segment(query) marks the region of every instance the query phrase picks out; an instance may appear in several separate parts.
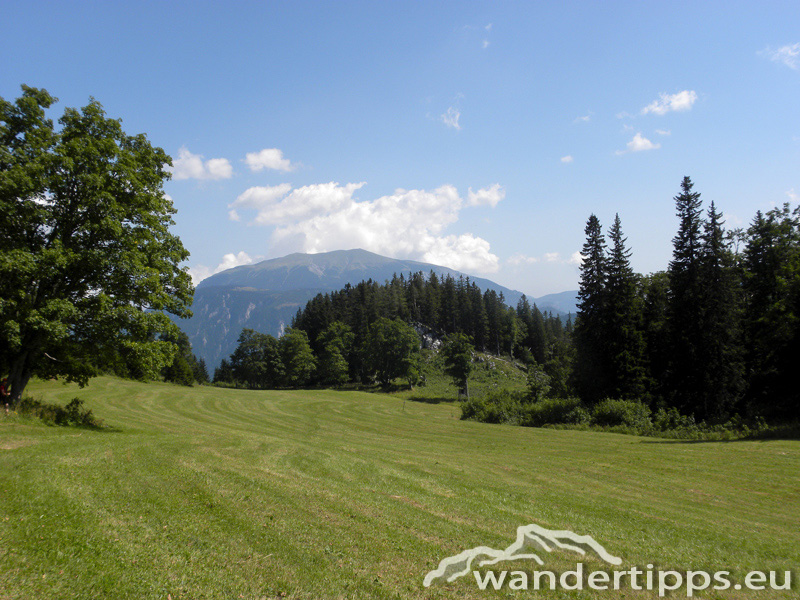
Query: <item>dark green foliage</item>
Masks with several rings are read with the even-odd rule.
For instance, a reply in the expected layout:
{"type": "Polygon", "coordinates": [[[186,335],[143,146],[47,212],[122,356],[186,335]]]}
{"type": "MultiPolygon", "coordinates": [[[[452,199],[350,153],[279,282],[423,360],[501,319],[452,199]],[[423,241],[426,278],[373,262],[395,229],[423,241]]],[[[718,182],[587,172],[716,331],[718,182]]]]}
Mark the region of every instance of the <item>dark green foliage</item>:
{"type": "Polygon", "coordinates": [[[26,396],[18,404],[17,409],[19,413],[34,416],[51,425],[68,426],[76,426],[94,428],[102,428],[102,421],[96,418],[89,409],[83,409],[83,401],[78,398],[74,398],[64,407],[55,404],[45,403],[26,396]]]}
{"type": "Polygon", "coordinates": [[[459,389],[459,392],[465,394],[469,399],[469,386],[468,384],[469,376],[473,368],[473,358],[474,348],[469,337],[464,334],[458,333],[447,335],[444,341],[444,344],[441,350],[444,360],[444,367],[445,373],[451,377],[455,386],[459,389]]]}
{"type": "Polygon", "coordinates": [[[639,292],[642,306],[642,326],[645,345],[645,363],[649,370],[647,397],[651,402],[668,395],[666,383],[670,358],[670,342],[668,334],[668,314],[670,287],[669,282],[669,274],[663,270],[643,277],[641,281],[639,292]]]}
{"type": "Polygon", "coordinates": [[[669,402],[683,412],[694,413],[702,404],[702,393],[704,376],[702,358],[703,307],[702,227],[700,194],[692,191],[693,185],[689,177],[685,177],[681,184],[681,193],[675,197],[676,210],[679,221],[679,230],[673,241],[673,258],[669,265],[670,287],[669,319],[670,359],[668,378],[669,402]]]}
{"type": "Polygon", "coordinates": [[[300,329],[289,328],[278,342],[278,348],[284,371],[283,382],[290,387],[301,387],[309,383],[316,368],[316,360],[314,356],[306,333],[300,329]]]}
{"type": "Polygon", "coordinates": [[[215,370],[212,382],[216,384],[221,383],[234,384],[234,376],[232,367],[230,363],[227,359],[223,359],[220,364],[215,370]]]}
{"type": "Polygon", "coordinates": [[[617,215],[608,235],[611,244],[606,264],[605,302],[602,309],[604,326],[601,347],[607,361],[607,375],[608,393],[614,396],[629,399],[640,398],[645,390],[644,345],[641,323],[642,311],[640,298],[638,292],[638,278],[630,266],[630,251],[625,247],[626,238],[623,237],[619,215],[617,215]]]}
{"type": "Polygon", "coordinates": [[[178,238],[169,232],[175,210],[162,188],[171,159],[162,149],[151,146],[143,134],[131,136],[123,132],[120,121],[107,118],[100,104],[93,100],[80,110],[66,108],[57,129],[44,113],[56,100],[45,91],[23,86],[23,95],[13,103],[0,99],[0,212],[3,216],[0,246],[0,371],[9,373],[12,400],[18,401],[31,376],[60,377],[83,384],[97,374],[101,356],[123,356],[131,371],[145,378],[153,378],[175,358],[175,345],[157,338],[159,333],[178,330],[164,312],[188,317],[192,290],[189,274],[180,265],[189,255],[178,238]]]}
{"type": "Polygon", "coordinates": [[[203,358],[197,359],[196,355],[193,355],[194,361],[193,368],[193,372],[195,381],[201,384],[209,383],[209,376],[208,371],[205,360],[203,358]]]}
{"type": "Polygon", "coordinates": [[[550,384],[551,378],[539,364],[534,362],[528,366],[528,375],[527,380],[528,396],[530,401],[535,402],[543,400],[548,394],[551,388],[550,384]]]}
{"type": "Polygon", "coordinates": [[[549,398],[524,406],[522,410],[521,424],[525,426],[540,427],[549,424],[570,424],[574,425],[587,424],[591,421],[591,415],[578,398],[549,398]]]}
{"type": "Polygon", "coordinates": [[[184,356],[178,354],[170,365],[164,368],[162,371],[165,381],[176,383],[180,385],[192,386],[195,381],[195,374],[193,368],[184,356]]]}
{"type": "Polygon", "coordinates": [[[277,387],[282,381],[285,373],[284,364],[279,348],[278,341],[270,335],[257,332],[251,329],[244,329],[240,335],[238,346],[231,356],[228,369],[228,365],[222,364],[215,375],[215,381],[240,382],[252,389],[264,389],[277,387]]]}
{"type": "MultiPolygon", "coordinates": [[[[414,273],[408,277],[396,277],[382,285],[369,280],[353,286],[347,285],[340,291],[316,296],[294,317],[293,326],[307,332],[314,351],[319,355],[324,349],[319,340],[321,333],[336,320],[350,327],[355,337],[355,345],[363,348],[370,326],[379,318],[410,320],[441,334],[463,333],[471,338],[476,348],[480,350],[524,357],[531,355],[540,362],[561,358],[563,353],[554,351],[554,346],[566,344],[568,335],[559,317],[544,315],[535,306],[531,309],[524,297],[516,311],[505,305],[503,296],[491,290],[483,293],[475,283],[465,278],[455,279],[448,275],[442,280],[435,274],[414,273]]],[[[347,358],[352,376],[367,377],[362,354],[356,353],[347,358]]]]}
{"type": "Polygon", "coordinates": [[[319,379],[324,384],[337,386],[346,383],[349,378],[349,360],[353,352],[353,345],[355,337],[350,327],[339,321],[335,321],[322,332],[317,341],[321,349],[318,370],[319,379]]]}
{"type": "Polygon", "coordinates": [[[190,342],[187,334],[181,331],[175,333],[165,334],[161,336],[161,340],[168,341],[176,346],[177,350],[174,358],[171,364],[162,369],[162,374],[165,381],[173,382],[182,385],[192,386],[194,382],[203,383],[208,381],[208,376],[203,362],[202,366],[192,352],[190,342]]]}
{"type": "Polygon", "coordinates": [[[650,409],[643,403],[636,401],[621,399],[604,399],[593,407],[592,412],[592,422],[597,425],[602,426],[625,426],[635,428],[643,428],[649,426],[651,423],[650,417],[651,413],[650,409]]]}
{"type": "Polygon", "coordinates": [[[800,415],[800,388],[797,384],[795,375],[800,355],[800,207],[791,210],[788,204],[764,214],[759,211],[747,232],[747,243],[744,253],[744,271],[746,362],[748,381],[747,398],[753,410],[772,417],[797,419],[800,415]]]}
{"type": "Polygon", "coordinates": [[[580,268],[580,282],[578,314],[575,326],[574,339],[576,354],[576,363],[574,372],[575,386],[581,398],[590,403],[598,400],[605,395],[608,388],[609,365],[604,348],[604,335],[606,331],[606,298],[607,266],[606,247],[600,223],[596,216],[592,214],[588,220],[585,228],[586,240],[581,252],[583,259],[580,268]]]}
{"type": "Polygon", "coordinates": [[[519,424],[522,412],[522,407],[525,402],[525,398],[523,392],[514,392],[504,389],[500,389],[489,393],[482,397],[473,397],[461,404],[461,420],[473,420],[486,423],[500,423],[519,424]]]}
{"type": "Polygon", "coordinates": [[[363,348],[365,364],[368,372],[372,375],[383,385],[388,385],[393,379],[400,378],[407,380],[410,386],[418,378],[420,365],[420,342],[419,337],[413,328],[398,318],[390,320],[382,317],[370,326],[369,333],[363,348]]]}
{"type": "Polygon", "coordinates": [[[734,258],[724,234],[722,218],[712,201],[704,226],[701,254],[702,296],[702,335],[699,352],[703,367],[700,392],[701,403],[694,411],[699,417],[719,422],[724,421],[732,412],[741,397],[744,383],[743,378],[741,302],[740,278],[734,267],[734,258]]]}

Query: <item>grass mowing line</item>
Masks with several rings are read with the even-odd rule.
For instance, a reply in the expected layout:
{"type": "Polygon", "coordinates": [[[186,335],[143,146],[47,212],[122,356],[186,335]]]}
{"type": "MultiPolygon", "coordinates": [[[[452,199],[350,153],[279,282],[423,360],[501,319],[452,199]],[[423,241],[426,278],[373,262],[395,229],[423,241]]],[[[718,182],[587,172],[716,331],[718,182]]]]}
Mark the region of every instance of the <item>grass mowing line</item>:
{"type": "MultiPolygon", "coordinates": [[[[43,382],[34,383],[35,394],[64,403],[76,395],[119,432],[96,432],[0,421],[0,458],[0,561],[9,567],[0,572],[0,587],[8,597],[35,597],[196,598],[277,597],[283,592],[292,598],[480,598],[504,594],[478,591],[472,578],[429,589],[421,588],[422,577],[442,558],[477,545],[508,546],[518,526],[534,521],[545,527],[588,533],[628,563],[744,571],[788,568],[799,563],[800,443],[788,441],[685,444],[604,433],[506,427],[458,421],[453,403],[403,402],[402,396],[330,391],[258,392],[148,384],[101,378],[84,390],[43,382]]],[[[794,597],[789,593],[726,593],[726,598],[794,597]]],[[[574,569],[574,555],[548,556],[548,563],[574,569]]],[[[580,597],[621,598],[631,592],[591,592],[580,597]]],[[[562,590],[552,597],[576,597],[562,590]]]]}

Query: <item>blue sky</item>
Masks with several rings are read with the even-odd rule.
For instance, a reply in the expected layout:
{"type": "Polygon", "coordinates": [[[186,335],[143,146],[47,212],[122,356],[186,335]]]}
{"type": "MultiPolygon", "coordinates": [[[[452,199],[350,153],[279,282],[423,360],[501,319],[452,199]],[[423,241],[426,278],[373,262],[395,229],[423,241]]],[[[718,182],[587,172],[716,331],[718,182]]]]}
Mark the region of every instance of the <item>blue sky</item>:
{"type": "Polygon", "coordinates": [[[44,88],[60,99],[54,117],[66,106],[83,106],[92,95],[132,134],[144,132],[175,159],[174,178],[164,187],[178,208],[176,231],[192,255],[188,264],[197,279],[222,268],[293,252],[362,247],[385,255],[436,262],[491,279],[534,296],[577,288],[579,251],[587,218],[593,212],[607,228],[618,211],[633,254],[633,268],[645,273],[666,268],[677,224],[673,202],[683,175],[691,176],[706,205],[714,199],[732,227],[746,226],[756,212],[800,199],[800,3],[794,2],[97,2],[13,2],[1,1],[0,97],[17,98],[21,83],[44,88]]]}

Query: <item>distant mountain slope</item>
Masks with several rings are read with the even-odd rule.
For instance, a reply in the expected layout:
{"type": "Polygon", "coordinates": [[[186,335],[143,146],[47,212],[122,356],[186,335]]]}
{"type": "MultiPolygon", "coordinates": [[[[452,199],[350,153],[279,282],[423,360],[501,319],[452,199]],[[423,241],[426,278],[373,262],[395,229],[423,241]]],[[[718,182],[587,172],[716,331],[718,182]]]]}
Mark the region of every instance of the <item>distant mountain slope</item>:
{"type": "MultiPolygon", "coordinates": [[[[483,290],[491,289],[503,295],[508,305],[515,306],[523,294],[483,278],[469,276],[449,268],[421,262],[388,258],[364,250],[356,249],[314,254],[295,254],[250,265],[239,266],[216,274],[201,282],[196,288],[192,319],[176,321],[189,337],[195,354],[203,358],[211,371],[235,349],[237,339],[243,328],[250,328],[277,336],[287,327],[298,310],[317,294],[342,289],[348,282],[352,285],[368,279],[382,283],[396,275],[434,271],[438,276],[467,277],[483,290]]],[[[567,313],[554,305],[543,305],[537,303],[540,309],[567,313]]]]}
{"type": "Polygon", "coordinates": [[[551,294],[540,297],[533,300],[541,311],[551,311],[557,313],[574,314],[577,312],[578,290],[574,291],[569,291],[551,294]]]}

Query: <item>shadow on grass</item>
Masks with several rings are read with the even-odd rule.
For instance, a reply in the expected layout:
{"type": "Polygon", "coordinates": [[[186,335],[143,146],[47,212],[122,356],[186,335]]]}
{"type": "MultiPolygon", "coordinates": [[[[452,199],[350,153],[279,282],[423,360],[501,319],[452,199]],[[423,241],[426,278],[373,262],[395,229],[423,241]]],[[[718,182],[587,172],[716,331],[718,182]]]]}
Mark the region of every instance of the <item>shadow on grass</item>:
{"type": "Polygon", "coordinates": [[[448,397],[426,396],[420,395],[415,396],[410,396],[405,399],[409,401],[430,404],[439,404],[443,403],[450,404],[454,404],[458,402],[457,398],[448,397]]]}
{"type": "Polygon", "coordinates": [[[711,437],[704,439],[644,439],[641,443],[654,444],[689,444],[712,443],[723,443],[755,441],[793,441],[800,440],[800,424],[791,424],[782,426],[775,426],[763,431],[755,432],[745,436],[730,438],[716,438],[711,437]]]}

